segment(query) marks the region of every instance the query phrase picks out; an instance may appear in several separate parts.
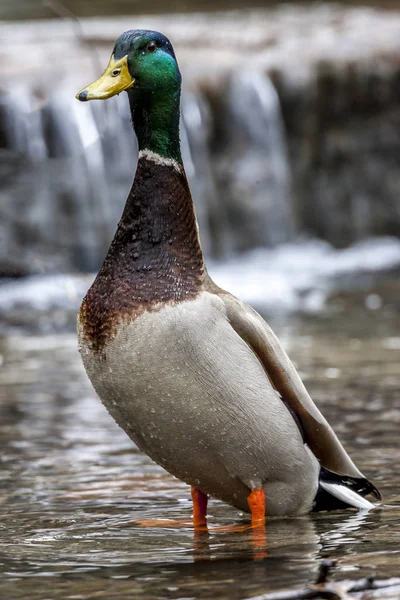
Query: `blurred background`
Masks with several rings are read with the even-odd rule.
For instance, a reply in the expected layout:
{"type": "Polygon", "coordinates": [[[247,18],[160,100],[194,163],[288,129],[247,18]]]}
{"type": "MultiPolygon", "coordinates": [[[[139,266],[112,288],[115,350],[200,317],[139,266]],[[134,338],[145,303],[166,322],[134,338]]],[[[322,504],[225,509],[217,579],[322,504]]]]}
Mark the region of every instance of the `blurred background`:
{"type": "Polygon", "coordinates": [[[136,144],[131,128],[127,98],[123,95],[106,103],[78,104],[74,94],[103,71],[117,35],[128,28],[161,29],[173,42],[183,74],[182,137],[184,160],[196,206],[204,251],[221,283],[247,300],[279,310],[320,310],[333,281],[354,281],[354,275],[377,273],[400,264],[400,16],[396,2],[340,4],[316,3],[310,5],[254,2],[254,7],[240,8],[240,0],[192,3],[176,2],[167,7],[161,0],[151,4],[152,16],[142,16],[143,6],[136,2],[29,0],[16,3],[2,0],[0,50],[3,77],[0,92],[0,272],[6,280],[0,310],[10,310],[29,298],[30,304],[69,305],[75,288],[78,300],[89,282],[69,275],[94,273],[100,266],[118,222],[135,170],[136,144]],[[15,278],[41,276],[17,283],[15,278]]]}
{"type": "MultiPolygon", "coordinates": [[[[90,570],[125,564],[127,543],[131,560],[141,564],[192,561],[191,537],[133,537],[125,531],[111,530],[117,515],[152,517],[151,508],[161,501],[164,518],[191,508],[185,488],[137,452],[101,407],[82,370],[74,330],[77,309],[108,249],[133,179],[137,152],[126,96],[83,104],[74,99],[76,92],[99,76],[106,66],[116,37],[129,28],[159,29],[171,39],[183,74],[181,134],[184,160],[200,224],[201,241],[215,281],[254,306],[270,321],[293,359],[314,398],[333,425],[354,459],[379,488],[392,508],[382,516],[365,517],[334,536],[336,547],[329,543],[331,520],[319,521],[304,539],[312,545],[298,549],[305,561],[293,571],[291,541],[280,527],[269,539],[291,563],[279,562],[273,582],[267,571],[241,571],[245,588],[252,579],[254,594],[284,587],[287,581],[308,581],[318,558],[334,553],[345,573],[375,565],[389,576],[397,574],[390,544],[400,520],[397,483],[399,479],[400,362],[400,0],[352,2],[281,3],[256,0],[137,1],[133,0],[0,0],[0,348],[1,418],[0,433],[4,448],[0,509],[8,524],[7,541],[10,554],[3,564],[18,597],[26,597],[30,577],[44,575],[35,580],[38,597],[47,591],[45,576],[90,570]],[[87,553],[75,542],[85,540],[87,553]]],[[[194,572],[195,584],[189,583],[184,595],[192,597],[215,597],[214,574],[194,572]]],[[[231,558],[247,556],[248,544],[223,542],[225,576],[229,578],[231,558]]],[[[143,567],[144,575],[163,590],[160,575],[143,567]]],[[[134,583],[141,598],[152,597],[145,584],[134,583]]],[[[219,519],[233,520],[227,506],[220,509],[219,519]]],[[[243,597],[233,584],[227,597],[243,597]]],[[[13,598],[6,577],[4,597],[13,598]]],[[[172,588],[164,598],[180,597],[172,588]]],[[[171,572],[166,584],[177,584],[171,572]]]]}

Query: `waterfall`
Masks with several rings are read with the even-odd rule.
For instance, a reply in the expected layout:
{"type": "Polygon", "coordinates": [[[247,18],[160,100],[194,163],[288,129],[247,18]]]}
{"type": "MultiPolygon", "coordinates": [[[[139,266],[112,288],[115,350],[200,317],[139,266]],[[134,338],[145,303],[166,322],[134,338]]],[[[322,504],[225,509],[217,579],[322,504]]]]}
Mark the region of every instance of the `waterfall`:
{"type": "Polygon", "coordinates": [[[209,141],[212,124],[210,110],[204,98],[199,94],[189,92],[183,95],[181,117],[181,142],[185,168],[196,207],[196,213],[198,221],[202,246],[206,255],[212,255],[215,250],[211,222],[219,217],[218,235],[220,239],[227,234],[222,224],[224,220],[223,215],[219,215],[220,211],[218,202],[217,191],[214,179],[209,148],[209,141]]]}
{"type": "Polygon", "coordinates": [[[229,216],[231,235],[231,250],[242,250],[254,247],[273,246],[289,240],[293,237],[295,229],[292,206],[290,171],[286,142],[278,95],[268,76],[258,72],[250,71],[233,75],[219,107],[219,122],[218,139],[215,144],[215,170],[220,200],[229,216]]]}
{"type": "MultiPolygon", "coordinates": [[[[14,160],[19,165],[18,174],[7,180],[0,189],[3,210],[6,214],[6,255],[13,255],[10,266],[18,272],[89,271],[99,267],[112,237],[131,183],[137,155],[137,146],[131,127],[128,102],[124,96],[103,102],[77,103],[70,85],[66,82],[44,101],[28,88],[21,87],[0,98],[0,136],[7,162],[14,160]]],[[[182,100],[181,134],[183,157],[196,208],[204,250],[207,256],[228,256],[234,252],[259,246],[276,245],[291,238],[294,232],[291,204],[290,177],[284,132],[277,93],[267,76],[254,72],[233,78],[222,95],[222,122],[217,124],[206,95],[196,91],[185,91],[182,100]]]]}

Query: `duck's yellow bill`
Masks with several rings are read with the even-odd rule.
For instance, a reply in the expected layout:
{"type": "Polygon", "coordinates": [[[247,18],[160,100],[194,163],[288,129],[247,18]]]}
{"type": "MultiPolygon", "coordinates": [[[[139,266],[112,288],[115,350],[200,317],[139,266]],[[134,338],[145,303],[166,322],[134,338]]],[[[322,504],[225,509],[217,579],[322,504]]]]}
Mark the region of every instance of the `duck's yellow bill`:
{"type": "Polygon", "coordinates": [[[129,72],[127,60],[127,55],[116,61],[113,54],[106,69],[99,79],[84,88],[76,94],[76,98],[81,101],[87,101],[97,99],[106,99],[118,94],[134,86],[135,80],[129,72]]]}

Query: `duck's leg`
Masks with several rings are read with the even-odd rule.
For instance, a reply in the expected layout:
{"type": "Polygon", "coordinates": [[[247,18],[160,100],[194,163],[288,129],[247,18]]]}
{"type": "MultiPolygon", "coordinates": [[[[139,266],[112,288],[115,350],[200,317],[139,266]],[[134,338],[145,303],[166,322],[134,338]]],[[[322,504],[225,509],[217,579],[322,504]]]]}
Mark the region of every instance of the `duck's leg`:
{"type": "Polygon", "coordinates": [[[207,523],[207,510],[208,496],[198,489],[194,487],[191,487],[191,495],[193,503],[193,524],[195,528],[198,527],[205,526],[207,523]]]}
{"type": "MultiPolygon", "coordinates": [[[[198,489],[193,487],[191,489],[191,495],[193,503],[193,526],[197,529],[201,529],[207,526],[207,508],[208,496],[198,489]]],[[[186,520],[173,520],[153,519],[151,520],[139,520],[132,522],[136,525],[143,527],[190,527],[191,523],[186,520]]]]}
{"type": "MultiPolygon", "coordinates": [[[[260,488],[252,491],[247,498],[249,507],[251,512],[251,524],[236,525],[217,527],[213,528],[213,531],[240,532],[250,529],[259,529],[258,533],[256,532],[257,541],[256,545],[259,546],[259,532],[263,532],[262,540],[264,540],[265,534],[265,518],[266,500],[264,488],[260,488]]],[[[191,495],[193,503],[193,527],[200,529],[207,527],[207,510],[208,496],[199,489],[191,487],[191,495]]],[[[188,527],[190,524],[185,520],[139,520],[134,522],[135,524],[146,527],[188,527]]]]}
{"type": "Polygon", "coordinates": [[[264,488],[260,488],[252,491],[247,499],[248,503],[251,513],[251,523],[252,527],[257,527],[265,524],[266,504],[266,499],[265,492],[264,488]]]}
{"type": "Polygon", "coordinates": [[[251,524],[247,524],[231,525],[213,528],[213,530],[219,531],[238,532],[258,528],[262,528],[265,532],[266,512],[266,497],[264,488],[252,490],[247,499],[251,514],[251,524]]]}
{"type": "Polygon", "coordinates": [[[266,547],[267,542],[265,522],[266,522],[266,497],[264,488],[252,490],[247,499],[249,507],[251,511],[251,542],[255,553],[253,558],[256,560],[262,560],[267,556],[266,547]]]}

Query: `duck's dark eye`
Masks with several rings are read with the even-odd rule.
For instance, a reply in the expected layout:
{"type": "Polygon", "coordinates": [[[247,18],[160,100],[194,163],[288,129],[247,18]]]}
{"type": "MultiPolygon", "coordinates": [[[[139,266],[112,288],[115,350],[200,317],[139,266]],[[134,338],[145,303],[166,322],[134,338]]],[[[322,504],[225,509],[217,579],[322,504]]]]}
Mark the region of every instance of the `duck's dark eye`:
{"type": "Polygon", "coordinates": [[[147,46],[147,51],[152,53],[156,51],[157,47],[156,43],[154,42],[150,42],[147,46]]]}

